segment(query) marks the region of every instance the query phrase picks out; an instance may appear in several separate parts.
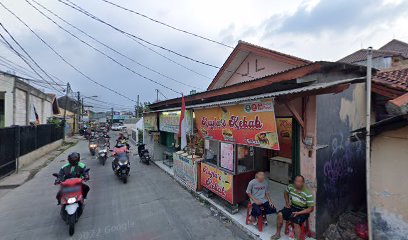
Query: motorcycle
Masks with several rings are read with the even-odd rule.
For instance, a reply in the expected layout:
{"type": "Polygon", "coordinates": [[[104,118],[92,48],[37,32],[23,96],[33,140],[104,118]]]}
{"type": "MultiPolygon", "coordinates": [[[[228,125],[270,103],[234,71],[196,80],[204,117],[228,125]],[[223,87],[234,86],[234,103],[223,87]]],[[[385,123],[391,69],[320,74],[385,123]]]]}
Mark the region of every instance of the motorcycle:
{"type": "Polygon", "coordinates": [[[139,158],[140,162],[145,163],[143,164],[149,165],[150,163],[151,158],[149,154],[149,152],[146,148],[145,150],[145,144],[139,144],[138,146],[138,150],[139,158]]]}
{"type": "Polygon", "coordinates": [[[90,141],[89,144],[89,149],[92,156],[94,156],[96,152],[97,145],[94,141],[90,141]]]}
{"type": "MultiPolygon", "coordinates": [[[[89,177],[81,178],[75,178],[67,179],[64,181],[59,181],[58,178],[59,177],[57,173],[53,173],[52,175],[57,178],[54,184],[61,186],[61,196],[60,200],[61,204],[61,209],[60,214],[63,220],[68,224],[69,228],[69,235],[72,236],[75,231],[75,224],[79,218],[82,214],[85,206],[84,203],[84,199],[82,195],[82,182],[89,180],[89,177]]],[[[87,177],[90,169],[86,169],[85,173],[87,177]]]]}
{"type": "MultiPolygon", "coordinates": [[[[127,179],[129,175],[130,171],[130,166],[129,157],[127,153],[120,153],[114,155],[114,159],[112,163],[112,168],[116,176],[117,175],[125,184],[127,183],[127,179]]],[[[112,151],[114,150],[109,150],[112,151]]]]}
{"type": "Polygon", "coordinates": [[[104,145],[99,147],[98,150],[98,157],[99,161],[103,164],[101,165],[105,165],[106,159],[107,161],[107,156],[108,148],[106,144],[104,145]]]}

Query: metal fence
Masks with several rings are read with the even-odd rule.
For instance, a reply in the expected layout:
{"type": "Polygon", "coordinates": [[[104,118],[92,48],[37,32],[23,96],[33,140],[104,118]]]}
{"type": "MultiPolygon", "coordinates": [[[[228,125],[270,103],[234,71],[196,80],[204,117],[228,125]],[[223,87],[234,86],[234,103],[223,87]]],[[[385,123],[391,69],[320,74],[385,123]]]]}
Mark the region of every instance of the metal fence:
{"type": "Polygon", "coordinates": [[[31,126],[16,126],[5,128],[0,128],[0,178],[12,173],[16,170],[18,157],[24,155],[55,141],[62,139],[64,134],[63,127],[57,126],[53,124],[43,124],[45,125],[31,126]]]}

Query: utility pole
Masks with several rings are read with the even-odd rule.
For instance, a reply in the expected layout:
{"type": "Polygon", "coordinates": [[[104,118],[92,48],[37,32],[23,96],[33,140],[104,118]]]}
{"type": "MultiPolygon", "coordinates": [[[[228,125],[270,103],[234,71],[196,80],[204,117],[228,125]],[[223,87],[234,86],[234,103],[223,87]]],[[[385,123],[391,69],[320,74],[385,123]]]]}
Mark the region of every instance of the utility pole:
{"type": "MultiPolygon", "coordinates": [[[[62,131],[65,131],[66,118],[66,113],[68,102],[68,96],[70,88],[70,84],[68,82],[67,84],[65,98],[64,107],[63,122],[63,126],[64,130],[62,131]]],[[[65,132],[64,132],[63,136],[63,140],[65,140],[65,132]]]]}
{"type": "Polygon", "coordinates": [[[371,208],[371,191],[370,187],[371,183],[370,176],[371,166],[370,141],[371,113],[371,98],[372,64],[372,47],[369,47],[367,54],[367,72],[366,77],[367,75],[366,84],[366,181],[367,203],[367,207],[368,229],[368,235],[369,239],[373,239],[372,231],[373,231],[372,227],[371,208]]]}
{"type": "MultiPolygon", "coordinates": [[[[80,123],[79,125],[80,120],[80,116],[81,102],[80,93],[78,90],[77,95],[77,126],[79,131],[80,123]]],[[[75,121],[74,120],[74,125],[75,126],[75,121]]],[[[75,128],[76,127],[74,127],[74,132],[75,130],[75,128]]]]}
{"type": "Polygon", "coordinates": [[[137,105],[135,107],[135,113],[137,119],[139,116],[139,95],[137,95],[137,105]]]}
{"type": "Polygon", "coordinates": [[[111,111],[111,127],[113,123],[113,121],[114,109],[112,106],[111,111]]]}
{"type": "Polygon", "coordinates": [[[156,102],[160,101],[159,100],[159,89],[156,89],[156,102]]]}

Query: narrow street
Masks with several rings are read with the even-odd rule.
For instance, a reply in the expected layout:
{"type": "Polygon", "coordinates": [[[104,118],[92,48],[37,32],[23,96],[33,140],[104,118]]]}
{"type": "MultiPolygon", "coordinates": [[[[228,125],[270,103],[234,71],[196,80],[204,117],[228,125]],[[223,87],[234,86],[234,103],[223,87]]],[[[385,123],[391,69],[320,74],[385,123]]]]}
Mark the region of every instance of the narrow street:
{"type": "Polygon", "coordinates": [[[89,239],[126,239],[130,240],[167,239],[248,239],[247,235],[233,225],[224,223],[217,217],[213,217],[209,208],[203,205],[177,184],[169,176],[154,165],[145,166],[141,164],[135,151],[131,157],[131,174],[127,184],[123,184],[112,172],[110,159],[103,167],[95,157],[90,156],[86,140],[81,140],[78,144],[66,151],[50,164],[39,172],[33,179],[21,186],[8,192],[0,198],[0,224],[1,240],[18,239],[76,239],[80,240],[89,239]],[[68,234],[68,227],[62,220],[59,214],[60,207],[56,205],[55,196],[59,186],[53,186],[54,178],[51,174],[58,171],[65,162],[67,155],[73,151],[78,151],[81,155],[81,159],[90,169],[91,179],[88,183],[91,188],[85,210],[77,224],[74,236],[70,238],[68,234]]]}

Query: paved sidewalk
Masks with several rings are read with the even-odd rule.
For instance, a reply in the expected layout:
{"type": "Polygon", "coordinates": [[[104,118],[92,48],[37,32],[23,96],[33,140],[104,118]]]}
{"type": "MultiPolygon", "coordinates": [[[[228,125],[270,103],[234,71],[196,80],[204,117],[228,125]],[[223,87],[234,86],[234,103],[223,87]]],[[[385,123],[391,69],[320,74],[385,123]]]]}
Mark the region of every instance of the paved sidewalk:
{"type": "Polygon", "coordinates": [[[30,164],[20,169],[19,169],[18,173],[14,173],[0,180],[0,198],[7,194],[10,190],[15,188],[23,184],[33,178],[37,174],[39,170],[46,166],[52,161],[57,158],[60,154],[77,143],[79,141],[75,136],[70,138],[66,138],[65,142],[55,150],[49,152],[30,164]]]}

